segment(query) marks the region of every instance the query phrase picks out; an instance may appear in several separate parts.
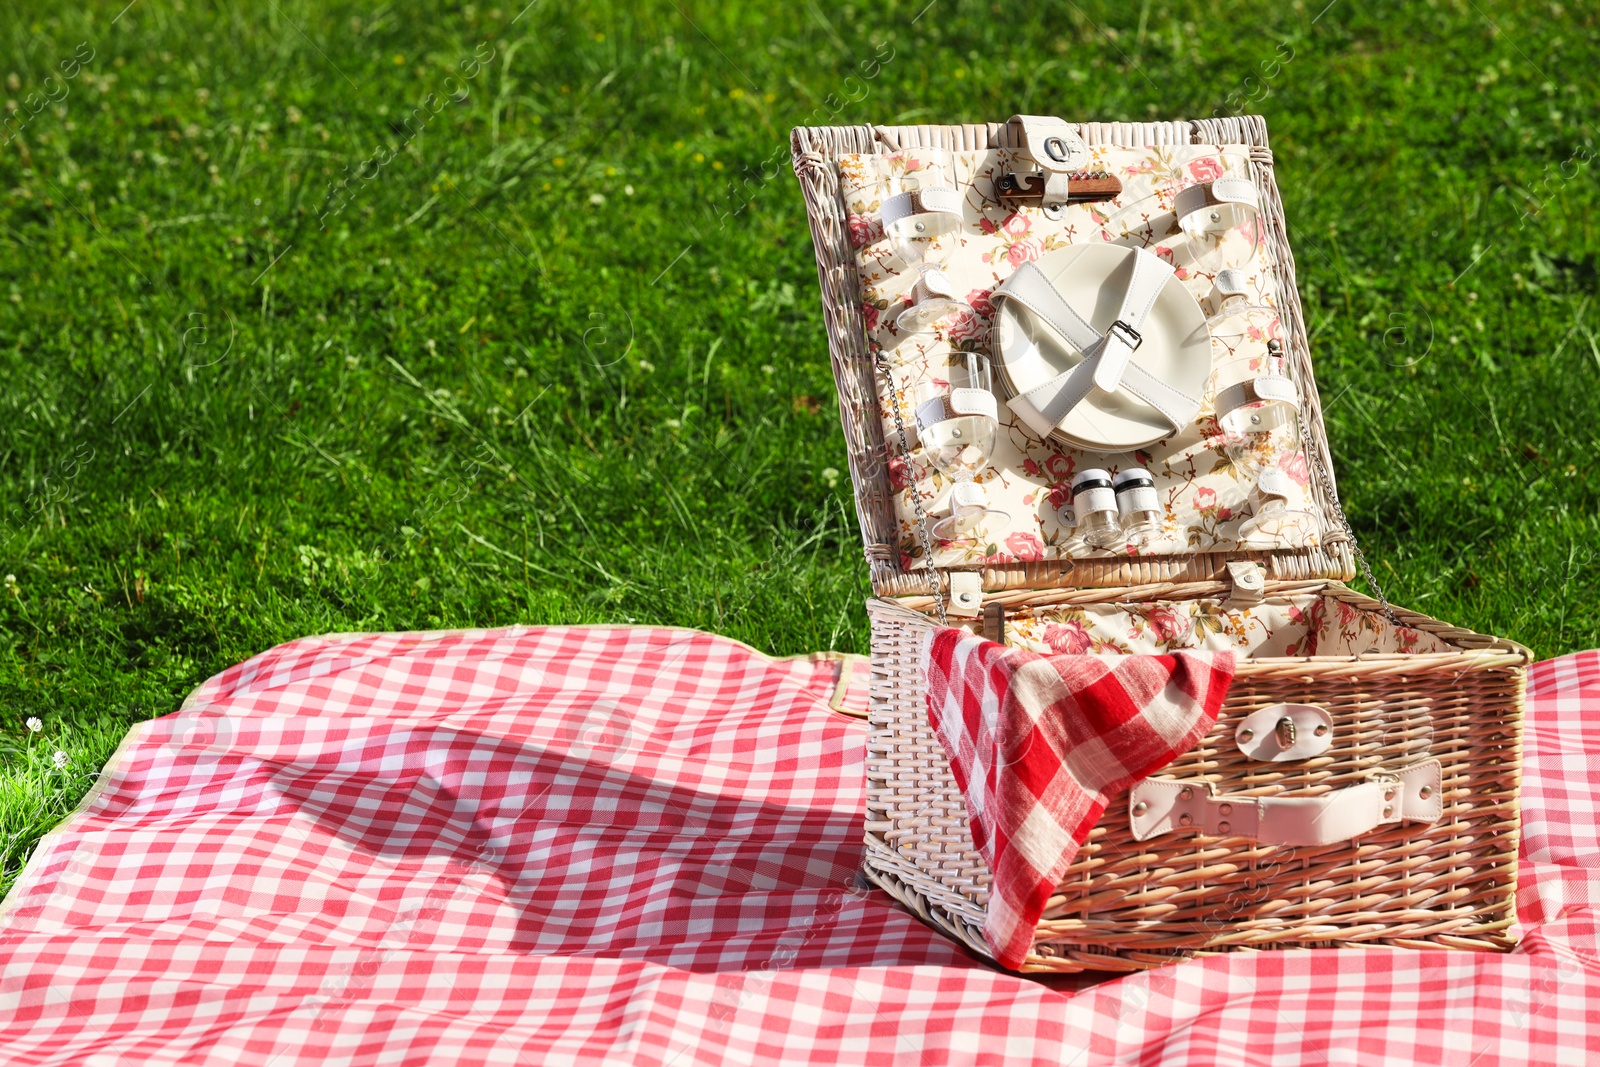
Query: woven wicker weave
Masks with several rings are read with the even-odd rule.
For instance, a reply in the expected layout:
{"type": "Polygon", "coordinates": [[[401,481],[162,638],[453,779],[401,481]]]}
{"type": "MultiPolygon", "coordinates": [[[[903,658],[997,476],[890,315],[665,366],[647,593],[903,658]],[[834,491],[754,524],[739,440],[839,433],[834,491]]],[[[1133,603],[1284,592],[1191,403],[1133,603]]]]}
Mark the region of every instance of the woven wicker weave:
{"type": "MultiPolygon", "coordinates": [[[[1221,793],[1309,797],[1428,758],[1442,764],[1444,816],[1432,825],[1399,824],[1335,845],[1287,848],[1239,839],[1176,834],[1141,843],[1131,837],[1126,796],[1114,800],[1080,852],[1040,924],[1026,970],[1135,970],[1188,954],[1247,948],[1349,944],[1504,949],[1511,946],[1525,648],[1396,609],[1396,621],[1442,638],[1452,652],[1254,659],[1242,662],[1214,731],[1161,776],[1209,780],[1221,793]],[[1332,716],[1336,743],[1319,757],[1297,763],[1252,763],[1231,740],[1241,717],[1285,701],[1317,704],[1332,716]]],[[[928,720],[918,652],[931,620],[933,583],[926,571],[902,571],[872,364],[835,160],[842,153],[890,152],[921,145],[967,151],[1011,146],[1005,124],[959,126],[800,128],[793,132],[794,163],[807,200],[848,455],[875,598],[870,604],[874,674],[868,766],[867,875],[933,926],[987,956],[981,932],[990,873],[972,845],[964,802],[928,720]]],[[[1267,567],[1268,592],[1321,592],[1365,612],[1387,607],[1342,586],[1355,570],[1349,533],[1334,533],[1318,548],[1289,553],[1201,553],[1163,558],[1048,561],[982,570],[986,599],[1016,613],[1051,605],[1226,597],[1225,563],[1248,558],[1267,567]]],[[[1317,501],[1327,514],[1341,517],[1264,120],[1246,117],[1188,122],[1081,125],[1086,142],[1134,147],[1176,143],[1247,144],[1278,271],[1290,374],[1301,384],[1317,501]]]]}

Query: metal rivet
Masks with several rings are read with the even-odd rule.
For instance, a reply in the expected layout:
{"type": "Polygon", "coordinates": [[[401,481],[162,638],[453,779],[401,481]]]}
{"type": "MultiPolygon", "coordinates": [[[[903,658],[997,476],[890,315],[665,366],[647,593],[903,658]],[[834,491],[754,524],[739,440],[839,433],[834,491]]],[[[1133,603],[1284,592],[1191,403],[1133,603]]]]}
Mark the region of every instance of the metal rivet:
{"type": "Polygon", "coordinates": [[[1423,799],[1428,799],[1433,793],[1431,786],[1423,785],[1419,791],[1419,796],[1423,799]]]}
{"type": "Polygon", "coordinates": [[[1192,799],[1193,791],[1190,787],[1184,787],[1179,794],[1179,799],[1186,801],[1192,799]]]}
{"type": "Polygon", "coordinates": [[[1148,804],[1141,801],[1133,806],[1132,810],[1132,814],[1136,816],[1143,816],[1148,810],[1148,804]]]}
{"type": "Polygon", "coordinates": [[[1239,733],[1239,741],[1242,743],[1248,743],[1254,738],[1253,730],[1245,729],[1239,733]]]}
{"type": "Polygon", "coordinates": [[[1218,829],[1219,833],[1226,834],[1231,830],[1230,823],[1223,821],[1218,824],[1218,829]]]}
{"type": "Polygon", "coordinates": [[[914,230],[918,233],[922,233],[926,231],[926,224],[919,222],[914,223],[914,230]]]}
{"type": "Polygon", "coordinates": [[[1383,816],[1387,818],[1391,817],[1393,811],[1393,807],[1387,806],[1383,810],[1383,816]]]}
{"type": "Polygon", "coordinates": [[[1314,730],[1314,734],[1319,737],[1324,736],[1328,733],[1329,729],[1328,724],[1318,724],[1314,730]]]}
{"type": "Polygon", "coordinates": [[[1227,815],[1231,813],[1231,804],[1224,803],[1220,805],[1220,814],[1227,815]]]}
{"type": "Polygon", "coordinates": [[[1192,825],[1192,817],[1188,814],[1182,814],[1179,819],[1180,825],[1187,826],[1192,825]]]}
{"type": "Polygon", "coordinates": [[[1216,212],[1212,212],[1210,215],[1210,220],[1214,222],[1220,221],[1220,214],[1216,212]]]}
{"type": "Polygon", "coordinates": [[[1393,801],[1395,792],[1392,787],[1384,790],[1384,799],[1387,801],[1393,801]]]}

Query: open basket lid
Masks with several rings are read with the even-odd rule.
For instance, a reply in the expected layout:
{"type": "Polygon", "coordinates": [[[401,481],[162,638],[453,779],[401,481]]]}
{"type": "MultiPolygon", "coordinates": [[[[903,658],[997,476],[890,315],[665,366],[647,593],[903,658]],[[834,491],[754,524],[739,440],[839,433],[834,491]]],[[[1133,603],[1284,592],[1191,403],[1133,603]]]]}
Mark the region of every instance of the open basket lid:
{"type": "MultiPolygon", "coordinates": [[[[1264,119],[1243,117],[1155,123],[1074,123],[1030,119],[1059,134],[1050,164],[1019,121],[976,125],[799,127],[792,131],[794,165],[806,199],[859,519],[873,586],[878,595],[922,595],[936,590],[930,571],[979,571],[985,589],[1119,586],[1222,579],[1233,561],[1260,562],[1270,579],[1350,579],[1355,573],[1354,545],[1339,504],[1264,119]],[[1179,401],[1193,398],[1194,381],[1168,381],[1181,391],[1177,402],[1122,406],[1120,419],[1108,419],[1105,397],[1073,409],[1088,389],[1068,390],[1075,423],[1055,396],[1072,371],[1035,333],[1018,311],[1026,272],[1038,272],[1090,319],[1096,295],[1072,292],[1063,279],[1133,271],[1134,254],[1164,261],[1173,279],[1157,279],[1150,329],[1173,334],[1161,350],[1194,343],[1191,305],[1216,305],[1224,291],[1243,298],[1233,305],[1270,309],[1272,321],[1211,330],[1212,367],[1269,349],[1297,390],[1302,448],[1288,467],[1308,508],[1321,516],[1320,534],[1299,547],[1258,548],[1229,535],[1228,523],[1253,505],[1237,468],[1215,438],[1223,392],[1210,392],[1196,411],[1179,401]],[[913,383],[930,375],[931,362],[965,351],[986,351],[997,369],[1000,431],[983,483],[1007,521],[974,537],[934,543],[924,533],[929,514],[948,502],[951,485],[922,460],[915,441],[913,383]],[[1086,467],[1149,469],[1163,503],[1164,534],[1149,546],[1085,552],[1069,543],[1071,479],[1086,467]],[[889,252],[912,210],[960,218],[933,290],[963,309],[930,334],[903,329],[903,309],[927,295],[929,273],[914,282],[889,252]],[[1248,270],[1199,265],[1178,252],[1196,218],[1222,219],[1220,233],[1247,207],[1252,219],[1248,270]],[[1115,181],[1116,196],[1076,202],[1067,197],[1081,178],[1115,181]],[[913,201],[906,175],[942,169],[944,188],[913,201]]],[[[1118,369],[1153,381],[1176,373],[1154,346],[1149,358],[1118,353],[1118,369]]],[[[1095,313],[1111,321],[1117,313],[1114,299],[1095,313]]],[[[1143,347],[1136,331],[1123,349],[1143,347]]]]}

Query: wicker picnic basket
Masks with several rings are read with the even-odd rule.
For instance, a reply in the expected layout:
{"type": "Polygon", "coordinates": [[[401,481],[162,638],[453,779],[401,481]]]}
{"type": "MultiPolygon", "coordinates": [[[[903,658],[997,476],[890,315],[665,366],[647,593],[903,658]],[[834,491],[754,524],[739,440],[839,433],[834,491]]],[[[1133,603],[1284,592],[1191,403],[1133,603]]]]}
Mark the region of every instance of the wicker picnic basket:
{"type": "MultiPolygon", "coordinates": [[[[1282,317],[1286,366],[1300,387],[1310,492],[1328,519],[1326,535],[1311,547],[1263,552],[1202,546],[1165,555],[943,561],[922,551],[921,508],[908,520],[890,411],[904,404],[874,335],[858,254],[863,237],[843,190],[841,165],[927,148],[966,153],[976,172],[1018,145],[1013,125],[797,128],[792,132],[794,163],[808,206],[850,469],[875,599],[869,602],[874,673],[867,770],[866,875],[934,928],[989,957],[982,932],[990,873],[970,838],[965,804],[928,717],[918,649],[961,585],[981,585],[983,626],[999,640],[1063,617],[1109,627],[1165,610],[1249,626],[1256,613],[1277,612],[1276,623],[1299,631],[1243,658],[1214,730],[1155,778],[1207,803],[1204,817],[1167,811],[1171,826],[1136,825],[1148,805],[1127,794],[1113,800],[1069,869],[1038,928],[1026,971],[1126,971],[1156,966],[1182,956],[1240,949],[1359,945],[1506,950],[1513,942],[1521,726],[1528,651],[1515,643],[1454,627],[1349,590],[1359,556],[1338,502],[1264,120],[1246,116],[1199,121],[1081,124],[1072,128],[1093,149],[1229,146],[1260,192],[1271,300],[1282,317]],[[1428,817],[1385,822],[1345,840],[1288,844],[1230,835],[1215,811],[1266,800],[1318,803],[1361,788],[1381,788],[1386,817],[1397,789],[1428,817]],[[1244,751],[1245,719],[1289,705],[1317,709],[1320,751],[1304,758],[1270,761],[1244,751]],[[1409,774],[1437,761],[1437,777],[1419,788],[1409,774]]],[[[986,210],[993,192],[980,179],[964,188],[986,210]]]]}

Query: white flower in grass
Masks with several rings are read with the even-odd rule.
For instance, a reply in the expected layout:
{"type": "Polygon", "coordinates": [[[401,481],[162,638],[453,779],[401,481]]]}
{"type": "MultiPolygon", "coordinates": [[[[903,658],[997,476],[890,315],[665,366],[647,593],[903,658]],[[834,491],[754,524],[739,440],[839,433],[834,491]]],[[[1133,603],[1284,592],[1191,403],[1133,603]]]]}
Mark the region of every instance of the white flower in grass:
{"type": "Polygon", "coordinates": [[[41,720],[37,717],[29,717],[26,721],[26,726],[30,732],[37,733],[42,730],[43,724],[41,720]]]}
{"type": "Polygon", "coordinates": [[[61,750],[56,750],[53,755],[52,759],[54,764],[57,769],[65,769],[70,762],[68,754],[61,750]]]}

